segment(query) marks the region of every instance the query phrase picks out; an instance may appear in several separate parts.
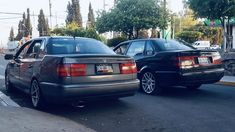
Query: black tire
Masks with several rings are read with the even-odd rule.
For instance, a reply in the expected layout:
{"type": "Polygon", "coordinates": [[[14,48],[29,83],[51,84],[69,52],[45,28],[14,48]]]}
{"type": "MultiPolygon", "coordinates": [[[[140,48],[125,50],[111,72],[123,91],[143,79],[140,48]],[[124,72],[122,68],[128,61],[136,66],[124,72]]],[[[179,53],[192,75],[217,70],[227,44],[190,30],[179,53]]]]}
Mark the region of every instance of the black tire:
{"type": "Polygon", "coordinates": [[[158,84],[157,86],[157,81],[156,76],[153,72],[149,71],[146,71],[142,73],[140,77],[140,87],[143,92],[150,95],[154,95],[152,94],[158,95],[162,93],[162,86],[161,88],[158,84]]]}
{"type": "Polygon", "coordinates": [[[37,80],[33,80],[31,84],[30,91],[30,95],[32,104],[34,108],[38,109],[42,109],[44,108],[46,104],[45,105],[45,100],[43,98],[39,84],[37,80]]]}
{"type": "Polygon", "coordinates": [[[200,88],[201,86],[201,84],[197,84],[195,85],[185,86],[189,89],[192,90],[196,90],[200,88]]]}
{"type": "Polygon", "coordinates": [[[232,75],[231,76],[235,75],[235,60],[230,59],[232,60],[227,60],[223,62],[224,64],[225,73],[228,75],[232,75]]]}
{"type": "Polygon", "coordinates": [[[9,76],[6,72],[5,77],[5,86],[6,92],[10,93],[13,92],[14,92],[15,88],[11,82],[10,81],[9,76]]]}

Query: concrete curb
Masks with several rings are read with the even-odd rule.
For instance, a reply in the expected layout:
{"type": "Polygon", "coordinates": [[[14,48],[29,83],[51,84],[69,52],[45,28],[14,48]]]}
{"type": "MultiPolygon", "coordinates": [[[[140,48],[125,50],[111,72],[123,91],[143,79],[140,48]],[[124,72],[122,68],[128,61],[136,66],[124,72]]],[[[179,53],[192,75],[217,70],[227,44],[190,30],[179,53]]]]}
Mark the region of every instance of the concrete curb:
{"type": "Polygon", "coordinates": [[[235,87],[235,82],[231,82],[222,81],[218,82],[215,84],[222,85],[231,86],[235,87]]]}
{"type": "Polygon", "coordinates": [[[12,100],[7,96],[0,91],[0,105],[5,106],[18,107],[20,107],[17,103],[12,100]]]}

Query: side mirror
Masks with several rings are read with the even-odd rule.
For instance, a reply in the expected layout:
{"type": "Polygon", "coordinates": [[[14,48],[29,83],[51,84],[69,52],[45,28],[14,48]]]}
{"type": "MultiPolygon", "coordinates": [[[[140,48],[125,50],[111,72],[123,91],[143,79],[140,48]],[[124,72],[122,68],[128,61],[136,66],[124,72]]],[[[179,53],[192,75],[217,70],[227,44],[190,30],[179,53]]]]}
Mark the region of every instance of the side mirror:
{"type": "Polygon", "coordinates": [[[5,60],[13,60],[14,59],[14,55],[12,54],[6,54],[4,57],[5,60]]]}

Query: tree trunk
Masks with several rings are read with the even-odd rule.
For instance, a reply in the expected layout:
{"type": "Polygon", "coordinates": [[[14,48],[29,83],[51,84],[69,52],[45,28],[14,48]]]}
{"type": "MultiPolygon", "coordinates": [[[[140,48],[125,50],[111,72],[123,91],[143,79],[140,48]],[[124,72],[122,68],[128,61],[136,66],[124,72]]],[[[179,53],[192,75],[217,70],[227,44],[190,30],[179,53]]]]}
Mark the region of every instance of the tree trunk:
{"type": "Polygon", "coordinates": [[[224,18],[220,18],[221,24],[222,24],[223,34],[223,42],[222,46],[223,48],[223,52],[226,52],[227,43],[226,36],[227,36],[226,29],[226,19],[224,18]]]}
{"type": "Polygon", "coordinates": [[[139,31],[141,30],[137,29],[136,30],[136,34],[135,38],[138,39],[139,37],[139,31]]]}

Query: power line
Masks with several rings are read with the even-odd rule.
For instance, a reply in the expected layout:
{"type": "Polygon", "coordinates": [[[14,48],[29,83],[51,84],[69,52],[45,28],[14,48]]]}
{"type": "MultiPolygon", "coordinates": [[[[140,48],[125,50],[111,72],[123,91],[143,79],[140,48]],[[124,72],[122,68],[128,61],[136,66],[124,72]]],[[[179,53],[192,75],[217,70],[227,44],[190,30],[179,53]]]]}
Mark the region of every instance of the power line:
{"type": "Polygon", "coordinates": [[[8,17],[6,18],[0,18],[0,20],[5,20],[14,19],[18,19],[22,17],[8,17]]]}
{"type": "Polygon", "coordinates": [[[0,12],[0,14],[15,15],[23,15],[23,13],[18,13],[6,12],[0,12]]]}

